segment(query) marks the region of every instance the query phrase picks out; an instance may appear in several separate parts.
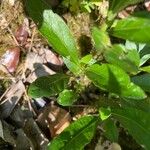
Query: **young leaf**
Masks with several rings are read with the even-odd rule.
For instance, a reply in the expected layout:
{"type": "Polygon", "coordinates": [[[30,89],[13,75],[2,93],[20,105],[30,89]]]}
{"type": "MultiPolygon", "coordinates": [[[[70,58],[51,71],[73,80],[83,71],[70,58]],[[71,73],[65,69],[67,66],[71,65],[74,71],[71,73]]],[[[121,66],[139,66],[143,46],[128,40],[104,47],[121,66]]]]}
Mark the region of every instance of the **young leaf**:
{"type": "Polygon", "coordinates": [[[38,28],[42,35],[48,40],[49,44],[53,47],[55,51],[64,57],[69,57],[71,62],[74,62],[79,68],[79,58],[77,48],[75,42],[75,41],[69,30],[69,29],[61,17],[60,17],[51,10],[50,9],[46,3],[47,2],[45,2],[41,0],[27,0],[26,5],[26,7],[30,17],[33,19],[38,26],[38,28]]]}
{"type": "Polygon", "coordinates": [[[66,90],[64,90],[60,93],[57,101],[60,105],[65,106],[69,106],[73,104],[77,99],[77,95],[74,91],[65,89],[66,90]]]}
{"type": "Polygon", "coordinates": [[[144,66],[146,67],[141,67],[140,70],[145,72],[150,73],[150,66],[144,66]]]}
{"type": "Polygon", "coordinates": [[[110,32],[110,34],[116,37],[124,39],[127,39],[131,41],[142,43],[150,43],[150,34],[146,31],[149,31],[150,29],[150,13],[149,13],[144,17],[138,17],[134,16],[130,17],[120,20],[117,21],[111,29],[110,32]]]}
{"type": "Polygon", "coordinates": [[[135,76],[131,78],[132,82],[139,86],[145,91],[150,92],[150,74],[146,73],[147,74],[143,74],[141,75],[135,76]]]}
{"type": "Polygon", "coordinates": [[[89,66],[95,63],[96,61],[96,60],[92,58],[94,57],[90,54],[87,55],[81,58],[80,63],[83,64],[89,65],[89,66]]]}
{"type": "Polygon", "coordinates": [[[99,113],[101,120],[105,120],[109,118],[111,114],[111,109],[110,108],[106,108],[102,107],[99,109],[99,113]]]}
{"type": "Polygon", "coordinates": [[[120,11],[129,5],[135,4],[144,1],[142,0],[109,0],[109,10],[113,12],[111,13],[116,13],[120,11]]]}
{"type": "Polygon", "coordinates": [[[70,150],[68,149],[75,150],[79,150],[83,149],[85,145],[89,143],[93,136],[97,127],[97,125],[99,121],[98,117],[92,116],[85,116],[79,119],[75,122],[73,123],[58,136],[48,145],[48,150],[70,150]]]}
{"type": "Polygon", "coordinates": [[[110,141],[114,142],[118,142],[118,134],[119,136],[118,131],[115,123],[112,119],[108,118],[110,119],[105,120],[102,126],[103,126],[104,132],[104,136],[106,136],[110,141]]]}
{"type": "Polygon", "coordinates": [[[55,74],[53,75],[40,77],[32,83],[29,87],[28,94],[33,98],[43,97],[47,97],[52,96],[61,92],[65,89],[69,81],[69,77],[64,74],[55,74]]]}
{"type": "Polygon", "coordinates": [[[142,89],[131,82],[129,76],[120,68],[114,65],[108,64],[103,64],[101,65],[95,64],[91,66],[87,69],[87,70],[86,74],[88,78],[92,80],[95,85],[102,89],[107,90],[112,93],[114,93],[122,97],[137,99],[143,99],[147,97],[142,89]]]}
{"type": "Polygon", "coordinates": [[[103,51],[104,48],[108,48],[106,47],[112,45],[110,44],[110,40],[107,32],[102,30],[103,29],[99,29],[96,27],[95,26],[92,30],[92,36],[96,50],[99,51],[103,51]]]}
{"type": "Polygon", "coordinates": [[[128,131],[134,138],[144,149],[149,150],[150,148],[149,140],[150,138],[150,113],[146,113],[140,110],[139,110],[132,108],[125,108],[123,109],[112,109],[112,114],[128,131]]]}
{"type": "Polygon", "coordinates": [[[136,73],[138,72],[138,68],[140,63],[140,58],[138,53],[135,49],[129,50],[129,51],[125,53],[124,49],[123,49],[122,45],[114,45],[113,47],[105,51],[104,55],[107,62],[114,64],[117,66],[118,66],[127,72],[132,73],[136,73]]]}

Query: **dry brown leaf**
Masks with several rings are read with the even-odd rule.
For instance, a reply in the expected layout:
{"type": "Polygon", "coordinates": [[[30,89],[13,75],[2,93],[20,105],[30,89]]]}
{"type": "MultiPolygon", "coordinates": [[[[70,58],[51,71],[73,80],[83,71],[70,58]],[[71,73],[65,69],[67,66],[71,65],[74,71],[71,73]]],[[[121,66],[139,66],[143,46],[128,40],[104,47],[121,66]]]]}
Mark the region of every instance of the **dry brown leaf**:
{"type": "MultiPolygon", "coordinates": [[[[20,53],[20,48],[18,47],[15,47],[8,49],[2,57],[0,63],[1,66],[0,69],[4,68],[2,67],[5,66],[7,68],[8,72],[13,73],[16,69],[18,65],[19,61],[20,53]]],[[[2,71],[4,71],[3,69],[2,71]]]]}
{"type": "Polygon", "coordinates": [[[25,71],[23,72],[26,72],[26,70],[30,70],[30,73],[25,80],[30,83],[37,79],[39,77],[49,75],[55,74],[55,72],[47,67],[47,66],[44,65],[44,60],[40,55],[33,52],[31,52],[27,54],[25,65],[24,69],[25,71]]]}
{"type": "Polygon", "coordinates": [[[57,106],[51,104],[49,105],[43,109],[41,113],[39,115],[37,121],[40,126],[46,131],[48,127],[49,128],[51,136],[52,137],[54,137],[62,132],[65,128],[69,126],[71,119],[71,117],[69,113],[65,110],[57,106]]]}
{"type": "Polygon", "coordinates": [[[28,36],[29,36],[29,31],[28,33],[29,27],[29,22],[27,18],[25,18],[23,23],[24,24],[20,25],[15,34],[15,36],[20,45],[22,45],[26,44],[28,36]]]}
{"type": "Polygon", "coordinates": [[[148,12],[149,10],[150,12],[150,1],[146,1],[144,4],[148,12]]]}

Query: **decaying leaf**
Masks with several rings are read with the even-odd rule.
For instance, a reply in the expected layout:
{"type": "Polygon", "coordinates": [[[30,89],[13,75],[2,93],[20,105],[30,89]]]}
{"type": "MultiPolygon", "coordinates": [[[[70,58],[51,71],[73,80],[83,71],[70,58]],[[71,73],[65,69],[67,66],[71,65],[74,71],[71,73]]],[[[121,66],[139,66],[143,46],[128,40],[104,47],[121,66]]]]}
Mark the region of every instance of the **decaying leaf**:
{"type": "Polygon", "coordinates": [[[7,68],[8,72],[13,73],[16,69],[19,62],[20,52],[20,48],[18,47],[15,47],[8,49],[2,57],[0,61],[0,69],[2,69],[3,72],[5,70],[1,68],[5,68],[3,67],[5,66],[7,68]]]}
{"type": "Polygon", "coordinates": [[[47,148],[48,140],[42,132],[36,123],[33,118],[30,118],[29,120],[28,118],[23,129],[25,133],[32,143],[33,146],[35,150],[46,150],[47,148]]]}
{"type": "Polygon", "coordinates": [[[30,140],[26,135],[23,130],[24,129],[18,129],[14,132],[17,134],[16,142],[16,146],[15,150],[25,150],[34,149],[32,142],[30,140]]]}
{"type": "Polygon", "coordinates": [[[12,84],[10,88],[6,93],[4,99],[0,104],[0,111],[1,113],[0,118],[7,118],[11,113],[18,102],[22,96],[25,91],[25,88],[23,83],[21,82],[23,81],[19,81],[16,83],[12,84]]]}
{"type": "Polygon", "coordinates": [[[16,32],[15,35],[16,38],[19,43],[19,44],[24,45],[27,41],[27,39],[29,35],[28,31],[29,29],[29,22],[27,18],[25,18],[23,24],[19,26],[19,27],[16,32]]]}
{"type": "Polygon", "coordinates": [[[148,12],[149,10],[150,12],[150,1],[145,1],[145,3],[144,4],[148,12]]]}
{"type": "Polygon", "coordinates": [[[14,127],[10,125],[4,121],[1,121],[0,124],[1,124],[0,127],[1,132],[0,135],[0,142],[1,144],[2,140],[7,143],[8,143],[13,146],[15,146],[16,142],[15,140],[15,136],[13,132],[14,131],[14,127]]]}
{"type": "Polygon", "coordinates": [[[44,109],[43,110],[39,115],[37,121],[39,125],[40,125],[42,129],[43,127],[43,130],[47,130],[47,128],[49,128],[51,136],[52,137],[53,137],[61,133],[65,128],[69,126],[71,119],[71,117],[69,113],[65,110],[61,108],[51,104],[52,105],[49,105],[44,109]]]}
{"type": "Polygon", "coordinates": [[[38,77],[50,75],[55,74],[56,73],[45,65],[44,64],[44,59],[39,55],[33,52],[30,53],[28,53],[27,56],[25,64],[25,68],[23,69],[28,70],[26,69],[30,70],[30,74],[27,76],[26,81],[30,83],[31,83],[37,79],[38,77]]]}
{"type": "Polygon", "coordinates": [[[25,70],[24,72],[26,72],[26,70],[31,70],[30,71],[30,73],[31,74],[27,75],[26,81],[30,83],[36,80],[38,76],[39,77],[44,76],[51,75],[55,74],[55,71],[59,71],[62,68],[63,62],[61,58],[48,49],[44,48],[41,48],[38,53],[32,52],[28,53],[26,58],[24,70],[25,70]]]}

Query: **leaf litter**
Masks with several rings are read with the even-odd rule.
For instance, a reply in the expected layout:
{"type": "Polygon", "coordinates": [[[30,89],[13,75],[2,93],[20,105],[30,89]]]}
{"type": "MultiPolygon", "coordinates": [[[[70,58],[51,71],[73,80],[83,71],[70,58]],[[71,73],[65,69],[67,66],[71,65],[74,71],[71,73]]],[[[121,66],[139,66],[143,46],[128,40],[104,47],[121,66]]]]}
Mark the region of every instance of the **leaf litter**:
{"type": "Polygon", "coordinates": [[[0,39],[1,48],[0,57],[0,79],[8,83],[6,87],[5,92],[1,95],[0,100],[0,144],[0,149],[12,149],[12,148],[17,150],[22,149],[36,149],[45,150],[49,141],[49,139],[61,133],[70,123],[71,117],[68,111],[58,106],[47,104],[54,99],[47,101],[42,98],[38,100],[38,104],[27,95],[28,84],[34,81],[39,77],[54,74],[62,71],[63,63],[62,58],[53,52],[51,50],[46,41],[39,34],[35,25],[35,24],[24,15],[23,4],[18,0],[10,0],[4,1],[1,2],[0,19],[0,33],[3,38],[0,39]],[[48,132],[44,131],[48,130],[48,132]]]}

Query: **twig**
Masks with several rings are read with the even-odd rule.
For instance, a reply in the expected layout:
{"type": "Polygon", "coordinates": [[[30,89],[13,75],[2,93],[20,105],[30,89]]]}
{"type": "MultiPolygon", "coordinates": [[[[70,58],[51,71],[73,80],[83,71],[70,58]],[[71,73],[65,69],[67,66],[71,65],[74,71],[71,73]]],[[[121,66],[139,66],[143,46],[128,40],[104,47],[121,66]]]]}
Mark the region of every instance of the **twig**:
{"type": "Polygon", "coordinates": [[[19,44],[14,35],[9,27],[7,27],[7,29],[9,32],[16,45],[19,46],[19,44]]]}

